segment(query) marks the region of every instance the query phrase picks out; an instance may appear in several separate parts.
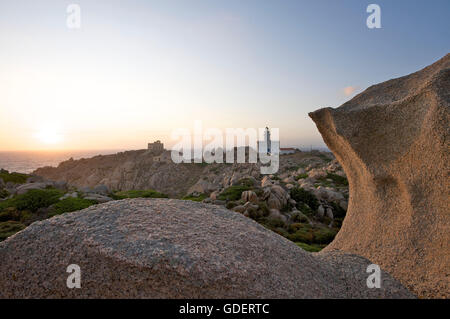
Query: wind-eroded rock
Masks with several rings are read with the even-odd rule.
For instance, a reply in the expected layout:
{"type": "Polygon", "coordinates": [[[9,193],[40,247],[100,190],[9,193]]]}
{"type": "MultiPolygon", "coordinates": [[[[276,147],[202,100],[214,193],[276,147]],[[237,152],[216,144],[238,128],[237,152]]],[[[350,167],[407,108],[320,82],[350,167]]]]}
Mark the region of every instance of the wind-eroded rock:
{"type": "Polygon", "coordinates": [[[421,297],[450,297],[450,247],[449,181],[448,174],[449,170],[450,76],[450,54],[425,69],[407,76],[385,82],[371,87],[337,109],[325,108],[310,114],[328,146],[345,169],[350,185],[350,200],[347,215],[340,231],[326,251],[337,249],[364,256],[383,267],[421,297]]]}
{"type": "Polygon", "coordinates": [[[322,297],[347,298],[413,297],[410,292],[385,272],[381,274],[382,281],[380,289],[369,289],[366,284],[368,260],[354,255],[336,252],[314,255],[304,251],[291,242],[241,215],[219,207],[188,201],[161,199],[134,199],[106,203],[73,213],[66,214],[33,224],[0,244],[0,298],[133,298],[318,298],[322,297]],[[81,269],[81,288],[68,289],[66,285],[68,274],[66,270],[69,264],[78,264],[81,269]]]}

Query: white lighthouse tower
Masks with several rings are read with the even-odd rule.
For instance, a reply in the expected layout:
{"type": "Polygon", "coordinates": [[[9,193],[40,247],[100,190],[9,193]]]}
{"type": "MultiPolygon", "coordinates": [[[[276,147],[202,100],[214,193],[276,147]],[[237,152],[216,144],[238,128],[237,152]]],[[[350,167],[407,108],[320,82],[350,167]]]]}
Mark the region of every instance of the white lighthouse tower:
{"type": "Polygon", "coordinates": [[[271,135],[270,131],[268,127],[266,127],[264,133],[264,140],[262,141],[258,141],[258,153],[271,154],[271,135]]]}
{"type": "Polygon", "coordinates": [[[265,132],[264,138],[267,146],[267,153],[270,154],[271,152],[271,144],[270,131],[268,127],[266,127],[265,132]]]}

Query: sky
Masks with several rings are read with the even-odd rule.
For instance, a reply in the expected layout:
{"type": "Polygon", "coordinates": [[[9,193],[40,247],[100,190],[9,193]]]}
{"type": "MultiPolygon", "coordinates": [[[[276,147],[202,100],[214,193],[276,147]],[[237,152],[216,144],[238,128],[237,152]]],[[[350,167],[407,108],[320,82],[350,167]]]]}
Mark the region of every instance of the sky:
{"type": "Polygon", "coordinates": [[[142,149],[149,142],[160,138],[168,148],[177,142],[171,139],[171,132],[180,128],[192,129],[196,120],[202,121],[204,128],[259,128],[267,126],[279,129],[281,147],[325,146],[321,137],[307,113],[323,107],[337,107],[371,85],[414,72],[436,61],[450,51],[450,1],[372,0],[309,1],[209,0],[152,1],[74,0],[70,1],[30,0],[0,1],[0,151],[25,150],[142,149]],[[381,29],[368,29],[366,7],[373,2],[381,7],[381,29]],[[67,28],[67,8],[73,2],[81,7],[81,29],[67,28]]]}

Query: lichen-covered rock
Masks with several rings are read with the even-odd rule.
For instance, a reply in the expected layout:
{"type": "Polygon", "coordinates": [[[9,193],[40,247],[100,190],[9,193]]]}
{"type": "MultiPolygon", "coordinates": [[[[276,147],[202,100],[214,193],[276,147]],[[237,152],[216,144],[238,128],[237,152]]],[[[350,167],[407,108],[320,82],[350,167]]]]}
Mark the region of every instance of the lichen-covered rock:
{"type": "Polygon", "coordinates": [[[371,262],[364,258],[345,253],[310,254],[286,239],[266,229],[250,219],[220,207],[193,202],[168,199],[128,199],[98,205],[35,223],[0,244],[0,298],[353,298],[414,297],[411,293],[387,273],[382,272],[381,289],[366,287],[367,267],[371,262]],[[73,263],[81,267],[81,288],[67,289],[67,267],[73,263]]]}
{"type": "Polygon", "coordinates": [[[350,185],[350,197],[349,208],[342,228],[333,242],[326,250],[338,249],[364,256],[388,270],[391,274],[422,297],[450,297],[450,247],[449,181],[450,85],[450,54],[421,71],[371,87],[337,109],[325,108],[310,114],[328,146],[345,169],[350,185]]]}

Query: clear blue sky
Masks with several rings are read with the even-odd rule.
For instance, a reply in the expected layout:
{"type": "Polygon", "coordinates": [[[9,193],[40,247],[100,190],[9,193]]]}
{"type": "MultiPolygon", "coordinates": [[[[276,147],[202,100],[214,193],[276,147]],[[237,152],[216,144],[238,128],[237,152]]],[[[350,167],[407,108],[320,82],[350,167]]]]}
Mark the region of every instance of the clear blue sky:
{"type": "Polygon", "coordinates": [[[62,142],[53,146],[66,149],[95,148],[143,148],[148,140],[160,138],[170,145],[170,131],[180,127],[191,128],[195,119],[201,119],[206,127],[279,127],[282,146],[324,145],[307,113],[322,107],[336,107],[371,85],[419,70],[450,52],[450,0],[418,1],[397,0],[261,1],[254,0],[126,1],[80,1],[17,0],[0,2],[0,150],[45,148],[45,138],[33,138],[42,135],[51,141],[56,133],[64,137],[62,142]],[[81,30],[69,30],[66,26],[66,8],[71,2],[81,5],[81,30]],[[381,29],[368,29],[366,8],[371,2],[381,6],[381,29]]]}

